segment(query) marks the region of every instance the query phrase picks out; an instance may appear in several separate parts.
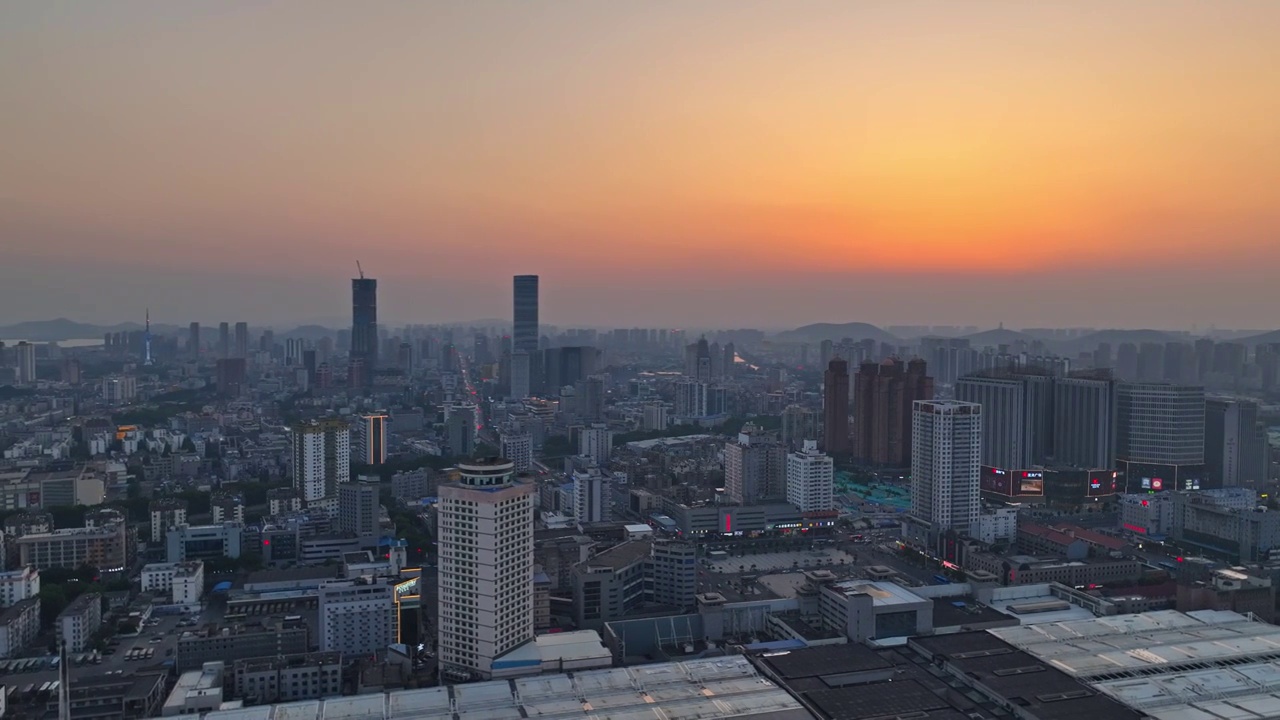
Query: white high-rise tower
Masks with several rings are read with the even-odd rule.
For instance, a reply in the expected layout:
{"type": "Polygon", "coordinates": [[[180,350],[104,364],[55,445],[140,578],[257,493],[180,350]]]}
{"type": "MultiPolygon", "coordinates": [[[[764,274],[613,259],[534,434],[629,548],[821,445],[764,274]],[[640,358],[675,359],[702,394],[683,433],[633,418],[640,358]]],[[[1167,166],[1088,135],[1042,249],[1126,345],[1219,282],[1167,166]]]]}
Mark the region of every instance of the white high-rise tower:
{"type": "Polygon", "coordinates": [[[948,400],[915,401],[913,409],[911,516],[928,529],[932,544],[940,534],[953,530],[962,534],[975,529],[980,509],[980,463],[982,420],[982,405],[948,400]]]}
{"type": "Polygon", "coordinates": [[[533,513],[535,496],[533,484],[516,477],[512,461],[493,458],[459,463],[460,482],[440,486],[438,513],[438,651],[442,672],[487,679],[493,677],[495,660],[534,638],[533,591],[533,513]]]}
{"type": "Polygon", "coordinates": [[[816,440],[804,440],[802,450],[789,454],[787,458],[787,501],[804,513],[830,511],[834,508],[833,467],[833,459],[818,450],[816,440]]]}

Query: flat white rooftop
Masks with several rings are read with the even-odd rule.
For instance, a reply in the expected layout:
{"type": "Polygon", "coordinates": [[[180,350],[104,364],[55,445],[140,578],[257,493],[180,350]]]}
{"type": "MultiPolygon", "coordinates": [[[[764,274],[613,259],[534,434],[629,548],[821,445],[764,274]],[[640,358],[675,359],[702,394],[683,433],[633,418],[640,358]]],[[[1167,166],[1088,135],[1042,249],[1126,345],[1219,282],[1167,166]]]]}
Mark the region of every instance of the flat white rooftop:
{"type": "Polygon", "coordinates": [[[461,720],[516,720],[536,717],[540,720],[556,720],[596,715],[614,720],[724,719],[771,713],[793,714],[795,720],[811,717],[791,695],[759,675],[743,656],[720,658],[560,674],[414,690],[210,712],[204,720],[344,720],[362,718],[373,720],[452,720],[455,710],[461,720]]]}

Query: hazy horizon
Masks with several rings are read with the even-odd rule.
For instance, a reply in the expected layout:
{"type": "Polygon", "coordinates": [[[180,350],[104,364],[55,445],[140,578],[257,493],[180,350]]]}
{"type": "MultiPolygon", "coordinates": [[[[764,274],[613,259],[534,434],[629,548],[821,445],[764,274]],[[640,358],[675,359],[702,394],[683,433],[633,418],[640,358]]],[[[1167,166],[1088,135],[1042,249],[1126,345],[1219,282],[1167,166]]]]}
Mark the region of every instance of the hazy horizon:
{"type": "Polygon", "coordinates": [[[6,98],[0,131],[0,325],[61,317],[99,325],[142,320],[177,325],[219,318],[269,327],[348,317],[356,259],[380,282],[379,320],[386,325],[511,317],[511,275],[539,274],[543,321],[561,327],[795,327],[817,322],[997,327],[1275,328],[1280,260],[1280,42],[1280,4],[1263,0],[1090,3],[751,1],[651,4],[560,2],[183,4],[122,0],[110,3],[13,3],[0,7],[0,79],[6,98]]]}

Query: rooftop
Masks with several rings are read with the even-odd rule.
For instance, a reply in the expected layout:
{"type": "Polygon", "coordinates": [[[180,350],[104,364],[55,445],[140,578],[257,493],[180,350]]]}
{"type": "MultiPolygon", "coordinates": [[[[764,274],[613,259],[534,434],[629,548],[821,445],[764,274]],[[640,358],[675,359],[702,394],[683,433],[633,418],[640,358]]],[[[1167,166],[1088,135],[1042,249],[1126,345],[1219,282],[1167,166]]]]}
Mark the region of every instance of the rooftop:
{"type": "Polygon", "coordinates": [[[651,552],[651,544],[646,541],[628,541],[613,547],[591,558],[578,566],[589,571],[604,568],[619,570],[630,566],[648,557],[651,552]]]}
{"type": "Polygon", "coordinates": [[[359,718],[377,720],[449,720],[460,716],[472,720],[499,720],[537,717],[544,720],[606,716],[612,720],[663,720],[681,718],[707,720],[753,716],[759,720],[810,720],[810,715],[789,693],[763,678],[744,656],[730,657],[561,674],[551,674],[511,681],[496,681],[237,709],[208,713],[205,720],[340,720],[359,718]]]}
{"type": "Polygon", "coordinates": [[[826,586],[846,596],[863,593],[870,595],[873,599],[874,606],[880,607],[889,605],[923,603],[928,601],[896,583],[859,580],[852,580],[826,586]]]}

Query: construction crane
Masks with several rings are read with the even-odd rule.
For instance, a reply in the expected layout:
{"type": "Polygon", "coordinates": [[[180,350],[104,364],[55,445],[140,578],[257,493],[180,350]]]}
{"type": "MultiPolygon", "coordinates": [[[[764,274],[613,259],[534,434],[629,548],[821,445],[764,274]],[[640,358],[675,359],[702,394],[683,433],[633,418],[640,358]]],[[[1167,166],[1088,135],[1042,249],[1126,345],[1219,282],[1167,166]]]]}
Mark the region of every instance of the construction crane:
{"type": "Polygon", "coordinates": [[[363,280],[364,276],[362,268],[359,261],[357,259],[356,261],[357,267],[360,279],[363,280]]]}

